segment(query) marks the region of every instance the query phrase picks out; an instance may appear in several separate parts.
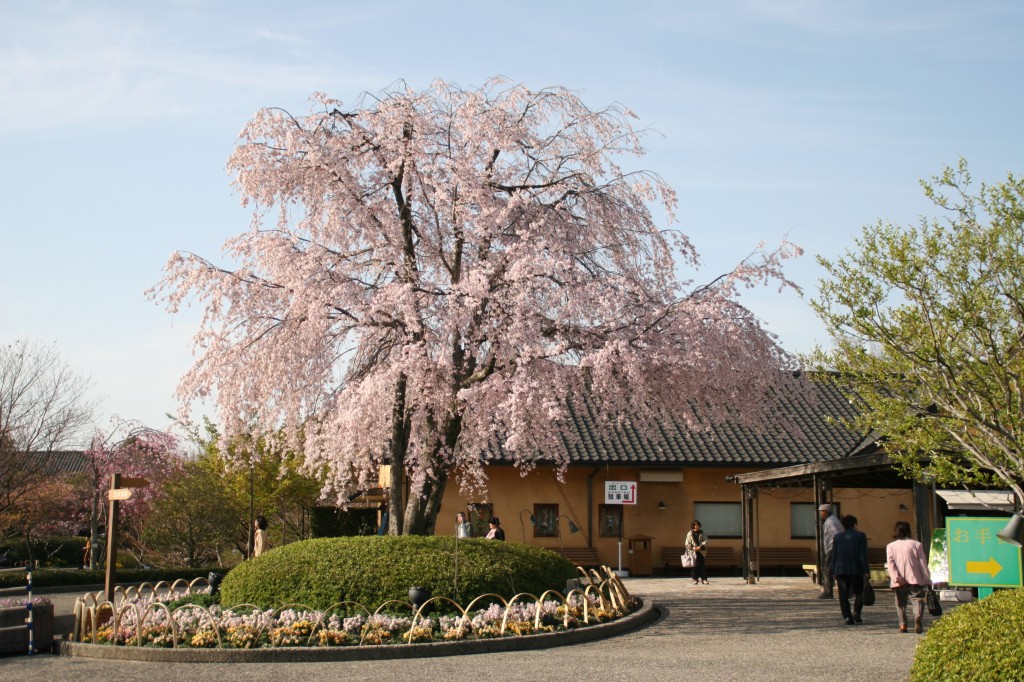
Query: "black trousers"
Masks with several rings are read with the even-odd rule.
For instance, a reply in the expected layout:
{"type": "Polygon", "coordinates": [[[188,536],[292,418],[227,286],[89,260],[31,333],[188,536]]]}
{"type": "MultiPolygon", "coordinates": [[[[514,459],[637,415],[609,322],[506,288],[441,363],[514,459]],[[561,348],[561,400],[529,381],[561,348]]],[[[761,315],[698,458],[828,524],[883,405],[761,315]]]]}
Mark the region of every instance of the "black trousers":
{"type": "Polygon", "coordinates": [[[863,575],[836,575],[835,577],[838,587],[840,607],[844,619],[848,619],[854,616],[860,617],[863,606],[863,575]],[[854,602],[852,615],[849,601],[850,596],[854,596],[854,602]]]}
{"type": "Polygon", "coordinates": [[[706,581],[708,577],[706,565],[706,560],[704,554],[701,552],[695,552],[697,560],[695,566],[691,568],[691,578],[695,581],[702,580],[706,581]]]}

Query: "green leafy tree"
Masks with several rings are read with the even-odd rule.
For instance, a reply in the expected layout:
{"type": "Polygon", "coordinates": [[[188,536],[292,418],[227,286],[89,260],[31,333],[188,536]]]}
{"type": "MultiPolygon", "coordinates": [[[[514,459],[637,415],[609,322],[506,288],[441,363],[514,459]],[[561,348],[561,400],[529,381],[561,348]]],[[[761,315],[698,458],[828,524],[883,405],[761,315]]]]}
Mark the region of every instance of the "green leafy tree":
{"type": "Polygon", "coordinates": [[[282,439],[272,437],[256,439],[241,436],[226,441],[211,422],[205,421],[203,434],[194,434],[203,451],[199,461],[203,467],[224,482],[224,495],[230,498],[232,506],[241,512],[233,527],[235,547],[247,557],[251,550],[251,527],[253,515],[264,515],[268,520],[270,541],[275,546],[310,537],[310,512],[320,501],[324,482],[322,475],[308,472],[304,456],[285,446],[282,439]]]}
{"type": "Polygon", "coordinates": [[[1011,175],[1003,182],[972,190],[967,163],[961,159],[956,167],[945,167],[941,175],[921,183],[927,196],[940,211],[940,217],[921,220],[917,226],[902,227],[882,222],[865,227],[854,248],[836,260],[818,259],[830,277],[822,281],[813,308],[831,330],[836,344],[830,352],[818,348],[811,361],[836,369],[851,396],[867,408],[853,425],[867,431],[873,427],[886,438],[886,448],[906,474],[918,478],[928,472],[942,484],[991,484],[1002,481],[1024,499],[1024,226],[1024,182],[1011,175]]]}
{"type": "Polygon", "coordinates": [[[194,568],[215,564],[224,565],[226,557],[234,547],[237,534],[237,525],[244,514],[228,493],[227,483],[201,461],[187,462],[173,479],[164,483],[157,498],[152,503],[144,538],[150,552],[163,564],[176,567],[183,566],[194,568]]]}

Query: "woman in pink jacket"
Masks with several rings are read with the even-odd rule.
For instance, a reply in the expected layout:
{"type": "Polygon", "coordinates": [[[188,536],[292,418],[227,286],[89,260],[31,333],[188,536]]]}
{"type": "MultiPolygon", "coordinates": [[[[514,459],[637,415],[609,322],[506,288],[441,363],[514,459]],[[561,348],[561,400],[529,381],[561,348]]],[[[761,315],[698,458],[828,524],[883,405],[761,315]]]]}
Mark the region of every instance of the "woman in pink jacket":
{"type": "Polygon", "coordinates": [[[931,580],[924,549],[921,543],[911,538],[910,524],[905,521],[900,521],[895,524],[893,536],[895,540],[886,546],[886,565],[890,580],[890,587],[894,590],[899,624],[899,632],[908,632],[906,613],[908,598],[913,603],[914,613],[914,632],[922,633],[922,620],[925,603],[925,589],[931,585],[931,580]]]}

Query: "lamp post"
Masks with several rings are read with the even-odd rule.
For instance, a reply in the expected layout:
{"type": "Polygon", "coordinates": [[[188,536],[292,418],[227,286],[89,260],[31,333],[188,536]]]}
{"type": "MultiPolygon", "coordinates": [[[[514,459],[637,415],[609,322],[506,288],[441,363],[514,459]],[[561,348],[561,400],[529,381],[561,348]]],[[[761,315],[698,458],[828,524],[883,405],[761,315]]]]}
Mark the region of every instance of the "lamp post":
{"type": "Polygon", "coordinates": [[[255,518],[254,513],[254,462],[250,461],[249,484],[249,520],[248,524],[247,559],[252,559],[254,548],[254,522],[255,518]]]}
{"type": "Polygon", "coordinates": [[[562,514],[556,518],[556,528],[559,539],[560,549],[564,549],[562,541],[562,536],[560,526],[560,521],[563,517],[568,520],[569,529],[571,534],[574,534],[580,532],[580,528],[576,525],[572,519],[566,515],[562,514]]]}
{"type": "Polygon", "coordinates": [[[525,529],[525,525],[522,514],[526,513],[532,526],[536,526],[537,521],[535,516],[526,509],[524,509],[519,512],[519,517],[521,524],[523,539],[523,543],[526,544],[525,529]]]}

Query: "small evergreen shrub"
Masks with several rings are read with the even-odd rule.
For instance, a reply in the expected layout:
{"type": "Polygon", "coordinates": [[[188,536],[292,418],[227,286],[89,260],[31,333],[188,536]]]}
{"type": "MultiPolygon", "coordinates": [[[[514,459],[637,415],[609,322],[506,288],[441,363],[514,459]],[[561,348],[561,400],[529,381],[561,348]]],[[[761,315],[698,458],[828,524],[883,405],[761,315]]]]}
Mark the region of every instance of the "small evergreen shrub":
{"type": "Polygon", "coordinates": [[[1024,670],[1024,646],[1020,643],[1024,629],[1024,589],[999,590],[983,600],[964,605],[945,615],[932,626],[917,648],[911,672],[911,680],[919,682],[938,680],[1019,680],[1024,670]]]}
{"type": "Polygon", "coordinates": [[[538,595],[549,589],[563,591],[567,580],[578,575],[572,563],[554,552],[530,545],[481,539],[457,540],[453,537],[398,536],[319,538],[285,545],[234,568],[226,576],[221,587],[221,603],[227,606],[250,603],[267,609],[297,603],[316,609],[326,609],[340,601],[355,601],[372,610],[389,600],[408,601],[409,587],[416,586],[429,588],[434,596],[445,596],[465,606],[477,596],[493,593],[509,598],[522,591],[538,595]]]}

